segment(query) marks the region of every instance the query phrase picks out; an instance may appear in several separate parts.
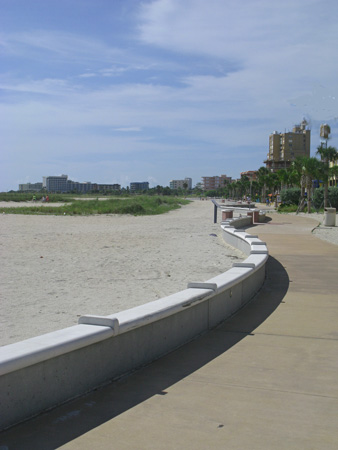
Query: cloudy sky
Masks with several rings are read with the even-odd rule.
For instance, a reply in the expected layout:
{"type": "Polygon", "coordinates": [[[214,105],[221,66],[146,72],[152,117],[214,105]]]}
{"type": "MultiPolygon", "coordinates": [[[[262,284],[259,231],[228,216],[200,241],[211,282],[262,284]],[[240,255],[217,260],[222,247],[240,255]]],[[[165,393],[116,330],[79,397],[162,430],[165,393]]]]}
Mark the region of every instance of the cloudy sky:
{"type": "Polygon", "coordinates": [[[227,174],[237,179],[241,171],[254,170],[262,166],[268,150],[268,137],[271,132],[290,130],[305,117],[311,126],[312,156],[320,143],[319,130],[320,123],[329,123],[332,131],[331,145],[338,146],[338,0],[285,0],[278,2],[261,0],[0,0],[0,138],[1,158],[0,191],[17,190],[19,183],[42,181],[42,176],[68,174],[71,180],[128,185],[132,181],[149,181],[151,186],[168,185],[170,180],[192,177],[194,186],[204,176],[227,174]]]}

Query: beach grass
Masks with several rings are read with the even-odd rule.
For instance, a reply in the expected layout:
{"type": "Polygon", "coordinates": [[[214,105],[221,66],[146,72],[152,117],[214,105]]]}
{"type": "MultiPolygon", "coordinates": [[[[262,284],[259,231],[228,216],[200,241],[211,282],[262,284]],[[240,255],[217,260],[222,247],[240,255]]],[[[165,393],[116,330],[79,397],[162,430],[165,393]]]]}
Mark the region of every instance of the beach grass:
{"type": "MultiPolygon", "coordinates": [[[[46,197],[47,194],[43,193],[11,192],[8,193],[4,192],[0,192],[0,201],[11,202],[23,202],[32,201],[34,195],[35,199],[36,197],[36,201],[41,201],[42,197],[46,197]]],[[[73,201],[75,196],[74,194],[49,194],[49,201],[54,203],[56,202],[60,202],[64,203],[73,201]]]]}
{"type": "Polygon", "coordinates": [[[38,205],[21,207],[10,207],[0,208],[0,213],[11,214],[51,215],[68,215],[72,216],[81,215],[85,216],[99,214],[128,214],[136,216],[143,215],[153,215],[162,214],[174,209],[178,209],[183,205],[190,203],[189,200],[168,196],[136,196],[129,198],[122,199],[116,198],[111,198],[103,200],[96,199],[94,200],[76,200],[66,205],[58,206],[38,205]]]}

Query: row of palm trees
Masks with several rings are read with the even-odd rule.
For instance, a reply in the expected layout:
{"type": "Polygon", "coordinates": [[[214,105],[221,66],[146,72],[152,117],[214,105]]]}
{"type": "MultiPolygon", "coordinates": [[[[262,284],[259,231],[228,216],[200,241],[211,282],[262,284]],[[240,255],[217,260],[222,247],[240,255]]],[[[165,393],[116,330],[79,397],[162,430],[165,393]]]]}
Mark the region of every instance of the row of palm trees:
{"type": "Polygon", "coordinates": [[[257,181],[250,182],[248,177],[244,176],[236,182],[226,186],[226,192],[229,197],[238,198],[245,196],[251,196],[261,195],[262,199],[266,199],[266,193],[269,192],[275,193],[291,187],[300,187],[301,191],[300,210],[304,209],[306,201],[309,213],[311,210],[313,180],[322,180],[324,187],[324,207],[328,207],[328,190],[329,180],[334,176],[338,177],[338,165],[337,167],[338,152],[335,147],[319,145],[316,154],[321,158],[311,157],[299,157],[294,160],[289,168],[281,169],[276,172],[271,172],[264,166],[258,169],[257,174],[257,181]],[[335,164],[330,168],[331,161],[335,164]]]}

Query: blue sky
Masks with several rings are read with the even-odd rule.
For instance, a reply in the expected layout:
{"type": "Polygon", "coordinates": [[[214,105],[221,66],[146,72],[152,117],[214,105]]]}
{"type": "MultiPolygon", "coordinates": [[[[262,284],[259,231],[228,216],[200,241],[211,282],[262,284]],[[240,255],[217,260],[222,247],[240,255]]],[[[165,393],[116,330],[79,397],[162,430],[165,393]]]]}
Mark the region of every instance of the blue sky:
{"type": "Polygon", "coordinates": [[[274,131],[290,130],[305,117],[311,126],[312,156],[320,143],[319,130],[320,123],[329,123],[332,133],[331,145],[338,147],[338,2],[334,0],[286,0],[277,3],[270,0],[156,0],[0,0],[0,124],[1,168],[0,191],[17,190],[19,183],[42,181],[42,176],[68,174],[71,180],[128,185],[133,181],[149,181],[151,186],[168,185],[170,180],[192,177],[194,186],[204,176],[227,174],[238,179],[241,171],[255,170],[262,166],[268,151],[268,136],[274,131]]]}

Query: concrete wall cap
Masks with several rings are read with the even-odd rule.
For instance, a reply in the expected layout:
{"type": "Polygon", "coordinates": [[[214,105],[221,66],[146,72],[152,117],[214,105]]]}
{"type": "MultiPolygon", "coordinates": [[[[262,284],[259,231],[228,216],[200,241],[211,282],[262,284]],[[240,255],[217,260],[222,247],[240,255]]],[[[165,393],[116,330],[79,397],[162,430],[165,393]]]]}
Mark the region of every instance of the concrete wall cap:
{"type": "Polygon", "coordinates": [[[119,312],[113,315],[119,320],[119,334],[121,334],[131,330],[159,320],[181,311],[188,305],[192,305],[202,301],[214,294],[214,291],[210,289],[186,289],[170,296],[129,309],[119,312]]]}
{"type": "Polygon", "coordinates": [[[257,266],[253,263],[243,262],[237,262],[239,263],[235,263],[234,262],[233,267],[239,267],[250,268],[254,268],[257,266]]]}
{"type": "Polygon", "coordinates": [[[91,325],[98,326],[103,326],[110,327],[113,331],[115,336],[116,335],[118,334],[119,326],[119,322],[117,318],[116,317],[112,317],[92,315],[84,315],[79,318],[78,323],[81,324],[91,325]]]}
{"type": "Polygon", "coordinates": [[[0,375],[19,370],[25,367],[42,362],[101,341],[113,336],[113,330],[108,327],[89,327],[85,325],[76,325],[71,327],[59,330],[5,346],[0,347],[0,375]]]}
{"type": "Polygon", "coordinates": [[[189,282],[187,287],[190,288],[205,289],[209,289],[215,291],[217,291],[217,285],[216,283],[200,282],[189,282]]]}

